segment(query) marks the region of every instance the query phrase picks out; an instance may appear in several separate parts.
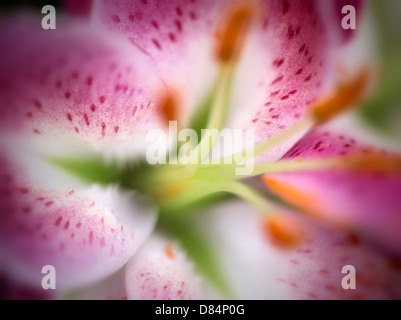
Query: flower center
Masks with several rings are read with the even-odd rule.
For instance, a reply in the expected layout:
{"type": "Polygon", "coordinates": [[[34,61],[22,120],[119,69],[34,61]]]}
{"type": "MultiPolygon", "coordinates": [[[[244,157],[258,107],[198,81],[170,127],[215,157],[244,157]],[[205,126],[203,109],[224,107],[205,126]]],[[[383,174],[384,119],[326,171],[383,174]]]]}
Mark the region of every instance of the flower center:
{"type": "MultiPolygon", "coordinates": [[[[299,238],[297,229],[291,224],[274,218],[280,210],[264,193],[239,180],[242,176],[237,176],[237,169],[245,163],[264,153],[302,131],[312,128],[316,125],[329,120],[356,103],[363,93],[368,81],[368,72],[364,70],[329,96],[311,105],[305,118],[274,136],[252,147],[252,152],[245,150],[239,152],[243,163],[232,163],[238,154],[234,154],[221,158],[219,162],[210,164],[202,163],[203,158],[209,155],[219,136],[220,130],[224,127],[227,116],[232,87],[236,66],[242,52],[248,31],[255,16],[255,8],[244,3],[233,8],[222,21],[217,35],[216,56],[219,67],[218,77],[206,112],[204,125],[194,124],[193,130],[207,129],[211,130],[211,134],[199,140],[192,153],[190,164],[182,165],[179,161],[174,164],[154,165],[144,164],[133,170],[130,166],[120,171],[108,168],[102,169],[106,175],[114,170],[110,176],[115,180],[109,181],[119,184],[125,188],[137,190],[150,196],[158,206],[163,214],[175,214],[179,212],[187,212],[202,203],[214,201],[223,194],[230,194],[245,200],[253,206],[267,220],[266,229],[280,242],[296,242],[299,238]]],[[[345,161],[341,159],[314,160],[288,160],[275,163],[258,163],[247,177],[253,177],[266,173],[302,170],[335,168],[339,166],[354,166],[358,161],[345,161]]],[[[177,120],[178,108],[173,94],[167,94],[161,105],[161,113],[167,121],[177,120]]],[[[68,169],[72,168],[71,162],[55,160],[58,165],[68,169]]],[[[170,151],[169,157],[180,157],[175,149],[170,151]]]]}

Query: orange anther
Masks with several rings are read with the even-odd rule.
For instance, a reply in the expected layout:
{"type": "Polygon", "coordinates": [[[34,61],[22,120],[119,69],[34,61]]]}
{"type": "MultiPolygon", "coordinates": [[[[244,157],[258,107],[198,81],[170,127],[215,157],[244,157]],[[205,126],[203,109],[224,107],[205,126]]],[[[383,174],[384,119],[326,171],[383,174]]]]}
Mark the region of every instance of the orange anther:
{"type": "Polygon", "coordinates": [[[309,108],[316,119],[320,122],[324,122],[329,120],[341,112],[346,110],[351,107],[356,106],[359,101],[364,93],[369,81],[369,77],[370,73],[367,69],[362,69],[355,78],[352,79],[347,83],[343,85],[335,92],[327,97],[320,99],[309,106],[309,108]]]}
{"type": "Polygon", "coordinates": [[[218,40],[217,49],[217,56],[220,61],[224,63],[227,63],[237,59],[242,48],[246,35],[251,23],[253,12],[249,5],[245,5],[237,7],[231,11],[223,21],[220,31],[220,36],[218,40]]]}

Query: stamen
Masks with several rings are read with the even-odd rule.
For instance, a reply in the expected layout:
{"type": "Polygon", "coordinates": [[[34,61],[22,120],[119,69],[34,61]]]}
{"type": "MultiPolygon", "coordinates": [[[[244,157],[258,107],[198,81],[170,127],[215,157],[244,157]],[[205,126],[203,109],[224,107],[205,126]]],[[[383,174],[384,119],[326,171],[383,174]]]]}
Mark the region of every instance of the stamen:
{"type": "Polygon", "coordinates": [[[270,241],[274,244],[284,248],[290,249],[299,245],[303,240],[305,235],[305,231],[298,225],[296,224],[295,220],[286,214],[281,214],[266,218],[263,223],[263,230],[270,241]]]}
{"type": "Polygon", "coordinates": [[[269,190],[273,191],[281,196],[283,200],[287,202],[292,204],[298,208],[307,209],[310,214],[320,211],[319,210],[318,198],[314,195],[305,190],[299,189],[278,180],[272,177],[262,177],[262,179],[265,183],[269,190]]]}
{"type": "Polygon", "coordinates": [[[188,184],[186,190],[172,198],[165,198],[166,202],[162,206],[170,211],[180,211],[177,209],[185,207],[196,202],[196,201],[213,194],[224,192],[232,194],[244,200],[252,205],[256,210],[264,215],[268,215],[271,212],[275,211],[274,207],[265,197],[249,186],[240,182],[234,181],[217,181],[213,182],[201,180],[191,180],[188,184]]]}
{"type": "Polygon", "coordinates": [[[224,64],[232,62],[238,59],[239,56],[248,31],[250,27],[253,15],[253,12],[249,5],[243,5],[238,7],[231,11],[223,22],[221,29],[222,32],[218,40],[217,47],[217,58],[224,64]]]}
{"type": "Polygon", "coordinates": [[[179,111],[177,100],[173,93],[169,92],[163,97],[163,98],[160,103],[160,110],[163,120],[168,125],[170,120],[171,121],[178,121],[178,117],[179,111]]]}
{"type": "Polygon", "coordinates": [[[363,69],[358,74],[358,75],[347,83],[343,85],[335,92],[327,97],[320,99],[309,106],[309,108],[316,121],[320,123],[325,122],[331,119],[335,116],[351,107],[356,106],[364,93],[368,84],[370,74],[367,69],[363,69]]]}

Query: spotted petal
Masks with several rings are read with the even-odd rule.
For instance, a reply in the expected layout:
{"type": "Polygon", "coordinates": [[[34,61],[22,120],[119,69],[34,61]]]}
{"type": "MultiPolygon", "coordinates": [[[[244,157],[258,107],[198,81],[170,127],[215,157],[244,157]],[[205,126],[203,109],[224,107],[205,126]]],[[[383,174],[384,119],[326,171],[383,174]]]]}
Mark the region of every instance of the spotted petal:
{"type": "Polygon", "coordinates": [[[177,93],[181,100],[180,119],[188,120],[190,111],[200,104],[210,89],[216,75],[216,67],[214,53],[214,37],[219,19],[220,21],[230,1],[213,1],[209,0],[193,1],[178,1],[145,0],[137,1],[125,0],[121,1],[98,1],[94,9],[95,20],[112,32],[119,35],[144,52],[156,67],[161,77],[171,89],[177,93]]]}
{"type": "Polygon", "coordinates": [[[6,21],[0,32],[1,41],[7,44],[7,50],[2,50],[0,57],[1,61],[0,94],[0,118],[2,129],[2,140],[6,133],[21,133],[28,137],[35,137],[55,139],[78,140],[100,145],[127,141],[134,138],[158,121],[157,110],[157,101],[159,93],[163,90],[163,86],[154,75],[150,66],[141,60],[141,55],[132,48],[97,34],[86,24],[77,23],[72,26],[59,24],[56,32],[41,29],[33,17],[14,18],[15,21],[6,21]]]}
{"type": "MultiPolygon", "coordinates": [[[[399,265],[386,256],[357,240],[354,236],[328,225],[322,224],[303,216],[292,215],[292,219],[303,228],[305,233],[304,242],[294,249],[284,249],[272,244],[263,227],[263,218],[252,210],[247,204],[235,202],[214,208],[200,220],[204,222],[206,234],[213,245],[226,271],[226,275],[232,285],[238,299],[249,299],[396,299],[401,297],[400,286],[401,276],[399,265]],[[356,271],[356,290],[344,290],[342,285],[343,279],[347,274],[342,274],[342,268],[347,265],[354,266],[356,271]]],[[[277,214],[292,214],[283,212],[277,214]]]]}
{"type": "Polygon", "coordinates": [[[200,282],[190,263],[187,259],[185,253],[180,249],[178,245],[161,237],[153,236],[129,262],[126,268],[126,287],[128,299],[165,300],[182,300],[197,299],[201,298],[201,289],[200,282]]]}
{"type": "Polygon", "coordinates": [[[39,287],[43,276],[41,272],[43,266],[50,265],[55,266],[57,278],[57,287],[61,291],[89,284],[114,272],[123,266],[151,232],[155,221],[153,213],[140,205],[132,194],[123,194],[115,188],[103,189],[95,186],[89,189],[49,188],[26,179],[23,171],[3,159],[1,163],[1,178],[3,182],[1,191],[0,240],[1,263],[12,279],[13,277],[39,287]]]}
{"type": "Polygon", "coordinates": [[[363,157],[370,157],[375,154],[373,163],[365,168],[332,169],[303,172],[291,172],[279,174],[266,175],[264,179],[269,189],[274,193],[290,203],[306,211],[353,229],[359,230],[369,239],[377,241],[383,244],[396,254],[400,254],[400,235],[401,217],[399,208],[401,204],[398,192],[401,186],[401,174],[398,166],[389,166],[389,163],[397,163],[397,156],[388,154],[384,151],[379,152],[371,145],[358,142],[344,134],[340,134],[320,128],[311,133],[298,143],[285,155],[283,159],[292,159],[300,157],[305,159],[316,158],[339,157],[340,162],[353,155],[359,155],[363,157]]]}
{"type": "MultiPolygon", "coordinates": [[[[345,70],[347,74],[359,72],[358,68],[369,59],[362,54],[370,50],[360,48],[369,46],[369,42],[363,36],[369,28],[367,23],[360,23],[357,37],[341,50],[335,34],[341,26],[335,18],[338,9],[334,2],[308,1],[261,1],[260,18],[256,23],[238,70],[238,74],[232,106],[233,110],[229,125],[235,128],[254,129],[257,142],[271,137],[294,124],[306,115],[310,104],[322,95],[336,88],[338,81],[345,81],[344,74],[339,74],[338,69],[345,70]],[[358,56],[358,61],[352,60],[352,64],[347,62],[354,56],[358,56]]],[[[266,161],[276,161],[305,134],[305,130],[296,133],[262,156],[266,161]]],[[[358,17],[362,22],[365,15],[364,11],[358,11],[358,17]]]]}
{"type": "MultiPolygon", "coordinates": [[[[255,13],[252,26],[245,41],[244,50],[239,63],[227,125],[234,128],[256,129],[257,140],[265,139],[293,124],[306,113],[307,105],[318,96],[326,85],[333,85],[329,80],[332,75],[333,65],[329,53],[338,43],[332,40],[331,29],[338,29],[338,22],[331,13],[331,19],[324,19],[326,12],[322,9],[319,1],[255,0],[247,4],[255,13]]],[[[187,120],[189,112],[202,102],[196,92],[205,95],[216,77],[216,70],[219,65],[215,55],[215,47],[219,37],[219,26],[229,12],[238,3],[226,1],[190,1],[186,2],[172,1],[164,2],[155,0],[137,1],[100,1],[94,10],[94,17],[109,30],[120,35],[145,52],[156,66],[167,85],[178,90],[182,96],[183,118],[187,120]],[[206,72],[210,65],[211,73],[206,72]]],[[[270,160],[276,160],[286,152],[295,142],[298,136],[268,155],[270,160]]],[[[330,1],[327,7],[336,12],[335,3],[330,1]]]]}

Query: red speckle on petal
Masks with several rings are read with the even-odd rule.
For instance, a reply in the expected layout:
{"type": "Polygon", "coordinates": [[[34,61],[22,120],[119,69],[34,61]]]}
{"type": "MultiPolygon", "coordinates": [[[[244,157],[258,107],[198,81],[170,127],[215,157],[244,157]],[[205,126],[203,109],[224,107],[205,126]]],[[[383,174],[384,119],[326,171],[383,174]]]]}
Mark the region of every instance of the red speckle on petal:
{"type": "Polygon", "coordinates": [[[55,225],[55,226],[59,226],[62,220],[62,217],[60,217],[56,220],[55,225]]]}
{"type": "Polygon", "coordinates": [[[35,107],[40,110],[41,108],[42,110],[42,104],[37,100],[35,100],[34,103],[35,107]]]}
{"type": "Polygon", "coordinates": [[[168,35],[171,42],[175,42],[176,40],[176,39],[173,33],[169,33],[168,35]]]}
{"type": "Polygon", "coordinates": [[[159,30],[159,26],[157,22],[154,20],[152,20],[151,23],[154,28],[158,30],[159,30]]]}
{"type": "Polygon", "coordinates": [[[163,48],[161,46],[157,39],[152,38],[152,42],[157,49],[160,50],[163,48]]]}
{"type": "Polygon", "coordinates": [[[86,125],[90,126],[89,125],[89,121],[88,116],[87,114],[84,114],[84,118],[86,125]]]}
{"type": "Polygon", "coordinates": [[[273,65],[277,67],[279,67],[284,63],[284,59],[283,58],[281,59],[277,59],[273,61],[273,65]]]}
{"type": "Polygon", "coordinates": [[[298,71],[296,73],[296,75],[300,75],[303,71],[303,68],[302,68],[298,69],[298,71]]]}
{"type": "Polygon", "coordinates": [[[196,16],[195,12],[191,11],[190,14],[189,12],[191,20],[196,20],[197,16],[196,16]]]}
{"type": "Polygon", "coordinates": [[[119,16],[115,15],[112,16],[113,22],[118,23],[122,22],[121,21],[121,18],[120,20],[119,16]]]}
{"type": "Polygon", "coordinates": [[[20,191],[21,193],[25,194],[29,193],[29,189],[27,188],[21,188],[20,191]]]}
{"type": "Polygon", "coordinates": [[[278,83],[283,80],[284,77],[282,76],[280,76],[276,78],[271,84],[273,85],[278,83]]]}
{"type": "Polygon", "coordinates": [[[288,26],[287,32],[287,36],[288,40],[290,40],[294,37],[295,33],[295,32],[292,26],[288,26]]]}
{"type": "Polygon", "coordinates": [[[175,24],[178,31],[181,32],[182,30],[182,25],[180,21],[179,20],[175,20],[175,24]]]}

